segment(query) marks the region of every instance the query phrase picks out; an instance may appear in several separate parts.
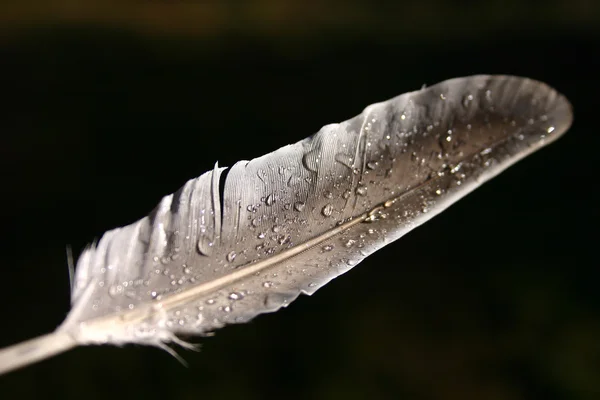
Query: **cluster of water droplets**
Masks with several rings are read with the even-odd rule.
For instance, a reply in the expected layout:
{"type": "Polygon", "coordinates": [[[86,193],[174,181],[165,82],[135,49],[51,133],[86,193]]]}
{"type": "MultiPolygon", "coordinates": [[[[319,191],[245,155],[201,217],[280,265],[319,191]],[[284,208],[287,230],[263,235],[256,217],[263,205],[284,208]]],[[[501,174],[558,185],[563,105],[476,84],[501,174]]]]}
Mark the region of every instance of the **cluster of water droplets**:
{"type": "MultiPolygon", "coordinates": [[[[199,325],[214,327],[230,322],[239,322],[248,317],[242,310],[255,304],[270,310],[288,304],[294,297],[294,290],[311,292],[330,276],[353,266],[400,230],[407,231],[448,196],[517,150],[518,142],[528,141],[537,131],[535,139],[543,139],[556,129],[545,115],[532,115],[525,119],[497,114],[494,92],[487,90],[481,93],[465,93],[457,98],[440,92],[439,101],[445,104],[453,99],[462,110],[456,118],[436,119],[430,117],[429,105],[411,105],[393,122],[383,122],[369,115],[364,122],[359,143],[340,145],[332,157],[339,169],[335,174],[326,174],[321,170],[324,160],[320,148],[310,149],[301,156],[302,172],[294,171],[286,166],[275,167],[274,173],[267,168],[259,169],[256,175],[263,184],[278,174],[282,183],[259,199],[240,206],[247,216],[245,236],[239,239],[240,247],[219,252],[220,258],[213,268],[238,268],[301,244],[308,217],[318,218],[324,229],[342,225],[363,212],[366,216],[361,224],[352,226],[334,238],[317,244],[313,262],[301,265],[291,264],[258,273],[246,287],[225,288],[200,302],[170,312],[166,325],[193,328],[199,325]],[[496,139],[485,135],[495,129],[503,129],[514,143],[498,143],[496,139]],[[297,188],[307,183],[319,188],[311,199],[297,188]],[[467,144],[474,141],[479,145],[476,152],[467,144]],[[344,212],[358,207],[350,219],[344,212]]],[[[144,292],[157,302],[187,283],[196,283],[205,278],[181,261],[177,252],[153,256],[154,275],[168,280],[169,288],[144,292]]],[[[116,298],[126,298],[137,293],[149,280],[123,282],[109,287],[109,296],[116,298]]],[[[213,253],[210,242],[198,242],[199,254],[209,255],[213,253]]],[[[123,302],[125,308],[136,304],[123,302]]]]}

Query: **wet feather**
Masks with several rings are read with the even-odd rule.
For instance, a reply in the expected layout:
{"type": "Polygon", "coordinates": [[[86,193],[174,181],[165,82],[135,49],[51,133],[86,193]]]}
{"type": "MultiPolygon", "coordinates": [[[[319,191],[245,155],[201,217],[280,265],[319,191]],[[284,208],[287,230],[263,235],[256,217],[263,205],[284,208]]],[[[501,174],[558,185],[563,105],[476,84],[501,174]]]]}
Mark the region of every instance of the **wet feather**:
{"type": "Polygon", "coordinates": [[[179,335],[204,335],[228,324],[245,322],[262,313],[272,312],[290,304],[300,293],[310,294],[359,263],[370,254],[415,228],[518,160],[558,138],[572,124],[571,106],[565,98],[543,83],[531,79],[505,76],[477,76],[454,79],[368,107],[360,115],[342,123],[327,125],[311,137],[255,159],[236,163],[230,170],[215,165],[214,169],[188,182],[174,194],[164,197],[150,215],[128,226],[106,232],[99,242],[84,251],[77,262],[72,292],[72,308],[65,322],[53,333],[0,351],[0,372],[8,371],[78,345],[137,343],[165,347],[170,343],[184,344],[179,335]],[[224,191],[218,191],[224,179],[224,191]]]}

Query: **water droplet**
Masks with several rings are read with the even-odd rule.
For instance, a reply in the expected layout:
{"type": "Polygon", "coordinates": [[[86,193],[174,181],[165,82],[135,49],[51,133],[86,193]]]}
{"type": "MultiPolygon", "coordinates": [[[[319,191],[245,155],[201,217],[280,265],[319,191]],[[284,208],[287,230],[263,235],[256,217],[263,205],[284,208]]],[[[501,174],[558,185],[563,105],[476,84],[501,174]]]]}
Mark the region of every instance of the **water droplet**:
{"type": "Polygon", "coordinates": [[[264,239],[266,235],[264,232],[262,232],[258,234],[257,237],[259,239],[264,239]]]}
{"type": "Polygon", "coordinates": [[[400,120],[405,120],[406,118],[406,116],[403,112],[400,117],[402,119],[400,120]]]}
{"type": "Polygon", "coordinates": [[[328,199],[332,199],[333,197],[333,193],[330,191],[325,191],[323,194],[324,197],[328,199]]]}
{"type": "Polygon", "coordinates": [[[327,245],[323,246],[322,250],[325,252],[327,252],[331,251],[334,247],[333,245],[327,245]]]}
{"type": "Polygon", "coordinates": [[[266,197],[265,202],[267,206],[272,206],[274,204],[275,200],[275,196],[272,194],[270,194],[266,197]]]}
{"type": "Polygon", "coordinates": [[[442,189],[438,189],[434,192],[437,193],[435,194],[439,196],[443,194],[443,190],[442,189]]]}
{"type": "Polygon", "coordinates": [[[371,223],[369,222],[374,222],[378,220],[379,220],[379,211],[368,216],[364,221],[364,222],[371,223]]]}
{"type": "Polygon", "coordinates": [[[345,244],[346,249],[347,248],[351,248],[356,242],[357,241],[353,239],[349,239],[345,244]]]}
{"type": "Polygon", "coordinates": [[[227,313],[231,312],[232,311],[232,307],[228,305],[226,306],[224,306],[222,310],[227,313]]]}
{"type": "Polygon", "coordinates": [[[316,283],[312,282],[307,285],[312,288],[312,287],[316,287],[317,285],[316,283]]]}
{"type": "Polygon", "coordinates": [[[472,103],[473,99],[473,95],[472,94],[468,94],[463,97],[462,105],[466,108],[468,108],[472,103]]]}
{"type": "Polygon", "coordinates": [[[305,203],[300,201],[299,201],[294,204],[294,209],[299,212],[302,212],[305,208],[305,203]]]}
{"type": "Polygon", "coordinates": [[[272,287],[273,283],[269,281],[265,281],[267,282],[263,282],[262,286],[266,288],[268,288],[272,287]]]}
{"type": "Polygon", "coordinates": [[[462,167],[462,162],[461,162],[454,166],[451,166],[450,173],[453,174],[457,173],[462,167]]]}
{"type": "Polygon", "coordinates": [[[215,299],[208,299],[207,301],[206,299],[206,304],[213,305],[211,304],[215,304],[216,300],[215,302],[215,299]]]}
{"type": "Polygon", "coordinates": [[[275,225],[272,227],[272,231],[275,233],[276,233],[280,232],[281,228],[279,225],[275,225]]]}
{"type": "Polygon", "coordinates": [[[555,129],[555,127],[553,126],[551,126],[547,128],[547,133],[552,133],[555,129]]]}
{"type": "Polygon", "coordinates": [[[158,297],[158,293],[156,291],[152,291],[151,293],[151,297],[152,299],[156,299],[158,297]]]}
{"type": "Polygon", "coordinates": [[[254,227],[258,227],[260,223],[260,219],[258,218],[253,218],[251,221],[251,225],[254,227]]]}
{"type": "Polygon", "coordinates": [[[362,185],[361,185],[356,188],[356,194],[360,196],[366,196],[367,194],[367,187],[362,185]]]}
{"type": "Polygon", "coordinates": [[[226,257],[227,261],[231,263],[232,262],[233,262],[237,255],[235,251],[232,251],[228,253],[226,257]]]}
{"type": "Polygon", "coordinates": [[[442,100],[446,100],[446,98],[445,94],[441,93],[440,95],[440,99],[442,100]]]}
{"type": "Polygon", "coordinates": [[[201,255],[209,256],[212,254],[212,250],[213,242],[210,241],[205,238],[201,238],[198,242],[197,244],[197,248],[201,255]]]}
{"type": "Polygon", "coordinates": [[[328,204],[324,206],[322,210],[322,214],[326,217],[328,217],[332,215],[333,211],[333,206],[330,204],[328,204]]]}
{"type": "Polygon", "coordinates": [[[315,150],[305,153],[302,160],[304,167],[308,170],[312,172],[317,172],[319,167],[320,159],[320,155],[319,151],[315,150]]]}
{"type": "Polygon", "coordinates": [[[349,190],[345,190],[342,195],[342,198],[347,200],[347,198],[348,200],[351,194],[351,191],[349,190]]]}
{"type": "Polygon", "coordinates": [[[238,292],[233,292],[229,294],[228,298],[232,300],[240,300],[245,296],[242,293],[238,292]]]}
{"type": "Polygon", "coordinates": [[[375,170],[377,168],[378,164],[376,161],[371,161],[367,163],[367,167],[372,170],[375,170]]]}

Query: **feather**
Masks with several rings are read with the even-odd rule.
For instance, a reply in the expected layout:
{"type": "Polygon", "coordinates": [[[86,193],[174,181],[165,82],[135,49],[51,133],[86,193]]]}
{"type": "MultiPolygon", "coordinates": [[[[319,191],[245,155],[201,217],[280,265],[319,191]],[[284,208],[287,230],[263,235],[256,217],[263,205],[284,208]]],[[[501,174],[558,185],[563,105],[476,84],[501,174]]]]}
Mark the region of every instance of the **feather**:
{"type": "Polygon", "coordinates": [[[163,198],[150,215],[128,226],[106,232],[98,243],[84,251],[77,262],[72,291],[71,312],[54,333],[0,350],[0,374],[79,345],[131,343],[153,345],[169,350],[168,343],[188,345],[177,337],[183,335],[205,335],[227,324],[245,322],[262,313],[272,312],[290,304],[300,293],[310,294],[353,267],[370,254],[415,228],[512,164],[563,134],[572,122],[571,106],[565,97],[543,83],[531,79],[505,76],[477,76],[453,79],[367,107],[361,114],[343,123],[327,125],[311,137],[255,159],[236,163],[229,171],[216,165],[213,170],[187,182],[179,191],[163,198]]]}

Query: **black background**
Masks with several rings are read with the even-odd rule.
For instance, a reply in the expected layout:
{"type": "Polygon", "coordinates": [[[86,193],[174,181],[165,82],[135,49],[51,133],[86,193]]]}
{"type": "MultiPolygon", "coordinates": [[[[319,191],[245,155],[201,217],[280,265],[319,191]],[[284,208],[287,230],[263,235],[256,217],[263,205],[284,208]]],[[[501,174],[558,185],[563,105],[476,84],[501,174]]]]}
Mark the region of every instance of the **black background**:
{"type": "Polygon", "coordinates": [[[0,243],[0,345],[9,345],[53,330],[69,310],[69,287],[65,247],[71,244],[76,254],[106,230],[133,222],[151,210],[160,198],[218,163],[227,167],[240,159],[250,159],[306,137],[328,123],[342,121],[359,113],[366,105],[452,77],[483,73],[518,74],[545,81],[566,95],[574,106],[574,125],[564,138],[522,161],[427,224],[380,251],[311,297],[302,297],[287,309],[218,331],[213,338],[200,339],[201,353],[180,352],[190,367],[184,367],[162,350],[137,346],[80,348],[0,378],[0,398],[10,398],[335,399],[595,399],[600,397],[600,296],[598,292],[599,158],[599,6],[587,1],[518,3],[471,2],[455,9],[450,3],[432,0],[411,8],[401,4],[348,2],[322,9],[307,3],[282,14],[257,1],[254,14],[232,2],[222,2],[218,29],[210,29],[211,15],[185,15],[186,2],[115,3],[102,12],[83,7],[63,18],[51,13],[40,23],[38,13],[6,9],[2,17],[0,138],[2,239],[0,243]],[[131,11],[138,8],[154,13],[138,25],[131,11]]]}

